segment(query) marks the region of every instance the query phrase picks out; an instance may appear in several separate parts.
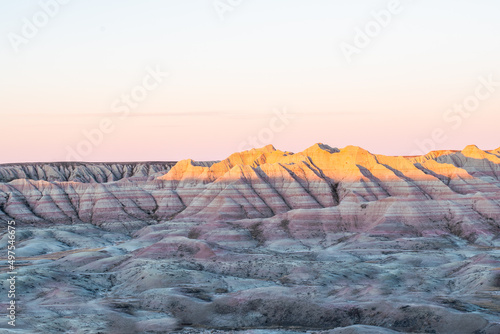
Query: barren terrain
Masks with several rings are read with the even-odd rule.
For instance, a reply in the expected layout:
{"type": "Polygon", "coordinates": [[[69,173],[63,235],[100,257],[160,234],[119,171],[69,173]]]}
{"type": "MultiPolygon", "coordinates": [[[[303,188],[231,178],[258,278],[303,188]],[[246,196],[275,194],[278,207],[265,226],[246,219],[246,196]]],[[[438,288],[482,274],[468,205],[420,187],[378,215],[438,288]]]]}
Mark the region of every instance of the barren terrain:
{"type": "MultiPolygon", "coordinates": [[[[125,164],[45,164],[0,166],[0,223],[5,232],[8,221],[16,220],[18,318],[15,332],[4,321],[0,327],[6,333],[392,333],[500,333],[500,149],[485,151],[471,145],[461,151],[439,151],[420,157],[390,157],[373,154],[358,147],[334,148],[321,143],[299,153],[276,151],[272,146],[234,154],[221,162],[196,162],[125,164]]],[[[8,236],[4,232],[0,238],[0,249],[7,249],[8,236]]],[[[0,279],[6,283],[8,269],[0,265],[0,279]]],[[[3,284],[0,295],[7,296],[8,284],[3,284]]]]}

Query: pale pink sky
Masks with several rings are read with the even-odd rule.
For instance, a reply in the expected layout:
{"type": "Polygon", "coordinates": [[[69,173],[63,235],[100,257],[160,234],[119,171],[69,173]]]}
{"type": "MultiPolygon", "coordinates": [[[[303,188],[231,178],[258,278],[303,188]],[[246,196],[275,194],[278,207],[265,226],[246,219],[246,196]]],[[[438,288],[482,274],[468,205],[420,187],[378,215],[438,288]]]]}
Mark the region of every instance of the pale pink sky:
{"type": "Polygon", "coordinates": [[[41,9],[37,1],[0,3],[1,36],[0,52],[0,127],[6,143],[0,150],[0,162],[85,160],[90,161],[126,161],[195,159],[202,160],[221,159],[238,150],[271,143],[281,150],[300,151],[317,142],[339,147],[359,145],[375,153],[398,155],[412,154],[429,149],[461,149],[471,143],[485,149],[500,147],[497,128],[500,123],[500,86],[485,85],[484,81],[500,82],[500,46],[497,42],[500,24],[496,16],[500,7],[496,1],[484,1],[479,5],[464,1],[401,1],[401,12],[392,16],[391,21],[348,63],[341,50],[341,42],[353,43],[357,29],[375,20],[370,12],[386,10],[388,1],[361,1],[351,4],[323,0],[314,2],[293,0],[286,3],[258,0],[244,1],[222,19],[207,1],[178,2],[148,1],[72,2],[59,10],[39,31],[16,51],[11,44],[12,33],[22,36],[24,17],[29,19],[41,9]],[[134,92],[141,100],[131,108],[119,100],[134,92]],[[457,105],[476,102],[469,112],[447,111],[457,105]],[[150,73],[157,67],[170,75],[158,81],[150,73]],[[275,114],[284,110],[294,117],[282,119],[275,114]],[[99,127],[101,122],[110,123],[105,134],[99,127]],[[129,111],[126,117],[120,117],[125,110],[129,111]]]}

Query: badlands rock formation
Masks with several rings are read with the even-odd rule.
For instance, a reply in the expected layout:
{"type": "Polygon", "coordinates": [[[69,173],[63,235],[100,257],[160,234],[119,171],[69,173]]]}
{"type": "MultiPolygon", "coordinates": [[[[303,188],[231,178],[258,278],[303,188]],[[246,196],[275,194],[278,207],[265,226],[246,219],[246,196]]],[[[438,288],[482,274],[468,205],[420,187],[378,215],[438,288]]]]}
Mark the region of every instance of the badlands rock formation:
{"type": "MultiPolygon", "coordinates": [[[[18,227],[19,294],[19,327],[26,333],[230,333],[500,333],[500,149],[485,151],[471,145],[460,151],[438,151],[416,157],[393,157],[373,154],[359,147],[334,148],[320,143],[298,153],[280,151],[271,146],[233,154],[221,162],[182,161],[175,163],[101,164],[68,163],[0,165],[0,224],[5,227],[8,220],[15,220],[18,227]]],[[[2,235],[0,246],[6,250],[8,238],[2,235]]],[[[0,293],[6,296],[6,284],[0,293]]]]}
{"type": "Polygon", "coordinates": [[[157,162],[143,163],[108,163],[104,164],[98,163],[89,163],[61,162],[59,163],[39,163],[31,164],[27,163],[19,164],[8,164],[0,165],[0,182],[6,183],[18,179],[24,179],[54,181],[58,182],[69,181],[84,183],[96,182],[101,183],[117,181],[126,178],[141,178],[160,175],[167,172],[176,162],[169,162],[161,163],[157,162]]]}

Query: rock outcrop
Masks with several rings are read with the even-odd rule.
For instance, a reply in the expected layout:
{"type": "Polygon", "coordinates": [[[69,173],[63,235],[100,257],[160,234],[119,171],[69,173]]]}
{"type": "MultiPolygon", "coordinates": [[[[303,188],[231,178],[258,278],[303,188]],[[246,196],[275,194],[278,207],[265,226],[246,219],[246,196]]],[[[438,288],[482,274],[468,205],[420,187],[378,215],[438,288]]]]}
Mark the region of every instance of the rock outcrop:
{"type": "Polygon", "coordinates": [[[472,240],[487,243],[499,232],[500,210],[500,158],[492,151],[483,151],[475,146],[468,146],[462,151],[446,151],[432,152],[422,157],[393,157],[373,154],[359,147],[350,146],[340,149],[321,144],[317,144],[302,152],[294,154],[277,150],[271,146],[233,154],[225,160],[217,162],[200,162],[185,160],[177,163],[125,164],[42,164],[1,167],[0,174],[6,182],[0,184],[0,222],[12,219],[31,224],[46,224],[89,223],[110,228],[123,226],[127,222],[131,230],[145,225],[172,219],[180,220],[225,222],[246,219],[268,219],[278,215],[300,217],[303,223],[313,220],[319,223],[324,221],[334,229],[355,230],[379,227],[392,221],[406,226],[402,231],[424,234],[450,230],[472,240]],[[378,223],[367,223],[367,219],[378,223]]]}
{"type": "Polygon", "coordinates": [[[167,172],[176,162],[160,162],[128,163],[90,163],[68,162],[54,163],[33,163],[11,164],[4,164],[0,165],[0,182],[6,183],[18,179],[42,180],[53,182],[64,182],[68,181],[72,182],[89,183],[103,183],[116,181],[127,178],[145,178],[167,172]]]}

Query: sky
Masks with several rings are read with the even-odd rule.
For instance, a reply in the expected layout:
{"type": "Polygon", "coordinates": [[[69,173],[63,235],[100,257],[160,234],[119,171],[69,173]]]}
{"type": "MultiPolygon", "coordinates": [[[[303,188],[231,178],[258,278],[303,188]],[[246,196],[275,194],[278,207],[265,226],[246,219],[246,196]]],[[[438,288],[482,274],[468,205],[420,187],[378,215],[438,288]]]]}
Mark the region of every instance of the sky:
{"type": "Polygon", "coordinates": [[[0,152],[0,163],[48,161],[174,161],[189,158],[197,160],[219,160],[234,152],[272,144],[278,149],[299,152],[318,142],[341,148],[350,145],[360,146],[374,153],[392,155],[415,155],[438,149],[461,149],[472,143],[485,150],[499,148],[498,125],[500,121],[500,19],[500,2],[493,0],[399,0],[109,0],[105,1],[89,0],[0,0],[0,130],[4,140],[0,152]]]}

